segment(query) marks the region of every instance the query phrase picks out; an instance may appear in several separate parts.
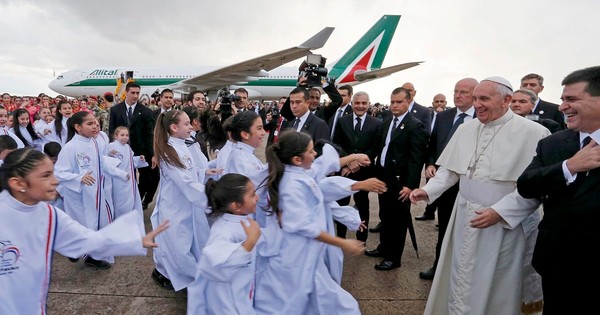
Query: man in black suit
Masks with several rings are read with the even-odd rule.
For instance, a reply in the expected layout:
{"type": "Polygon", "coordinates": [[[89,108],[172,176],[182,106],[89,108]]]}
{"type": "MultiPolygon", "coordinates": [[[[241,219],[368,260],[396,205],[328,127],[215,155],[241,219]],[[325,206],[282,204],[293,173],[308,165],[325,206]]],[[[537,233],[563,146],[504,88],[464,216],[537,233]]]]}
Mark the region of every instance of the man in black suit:
{"type": "MultiPolygon", "coordinates": [[[[125,101],[117,104],[110,108],[109,121],[109,133],[111,137],[117,127],[122,126],[129,127],[129,142],[135,156],[143,155],[148,162],[153,156],[153,134],[155,123],[155,119],[151,110],[138,102],[141,86],[134,82],[129,82],[126,86],[126,96],[125,101]]],[[[149,203],[153,200],[158,184],[158,180],[154,174],[159,170],[154,170],[150,166],[138,169],[139,174],[138,187],[142,201],[143,208],[147,209],[149,203]]]]}
{"type": "Polygon", "coordinates": [[[402,85],[402,87],[410,92],[412,101],[409,107],[409,111],[411,115],[421,121],[425,126],[429,133],[431,130],[432,114],[430,109],[417,103],[416,103],[415,99],[416,91],[413,84],[409,82],[407,82],[402,85]]]}
{"type": "Polygon", "coordinates": [[[342,117],[352,114],[353,110],[352,111],[351,101],[353,93],[353,88],[349,85],[344,85],[339,87],[338,87],[337,91],[341,98],[341,105],[339,105],[336,111],[330,111],[331,115],[325,120],[327,122],[330,132],[330,138],[333,139],[338,120],[342,117]]]}
{"type": "Polygon", "coordinates": [[[409,91],[403,88],[397,88],[392,92],[390,106],[392,117],[383,123],[382,131],[377,139],[378,155],[375,164],[377,177],[387,184],[387,191],[379,196],[379,205],[381,222],[380,243],[375,250],[366,251],[366,256],[377,257],[383,257],[382,261],[375,265],[376,270],[391,270],[401,266],[401,258],[406,238],[407,230],[412,229],[412,221],[409,197],[411,191],[419,187],[429,136],[429,132],[423,123],[414,117],[408,110],[412,99],[409,91]]]}
{"type": "Polygon", "coordinates": [[[538,99],[537,95],[533,91],[525,89],[519,89],[513,93],[513,97],[511,101],[510,106],[511,110],[516,114],[529,119],[537,122],[548,129],[552,133],[560,131],[564,129],[562,124],[560,124],[552,119],[542,118],[538,115],[531,113],[538,99]]]}
{"type": "Polygon", "coordinates": [[[239,87],[234,91],[234,95],[238,96],[240,100],[238,101],[234,101],[234,104],[238,110],[238,112],[243,111],[253,111],[258,114],[261,118],[264,126],[266,123],[266,110],[258,104],[254,104],[248,101],[249,97],[248,91],[244,88],[239,87]]]}
{"type": "MultiPolygon", "coordinates": [[[[307,133],[315,142],[320,139],[329,140],[329,129],[324,121],[317,117],[309,111],[309,93],[307,89],[303,87],[298,87],[290,92],[289,98],[289,108],[293,115],[293,119],[284,121],[281,129],[293,129],[293,130],[307,133]]],[[[287,106],[282,107],[282,115],[286,107],[287,106]]]]}
{"type": "Polygon", "coordinates": [[[525,198],[539,198],[543,201],[544,213],[540,225],[532,261],[533,268],[541,275],[544,300],[544,314],[588,314],[597,308],[597,290],[588,288],[590,283],[598,283],[600,277],[594,264],[597,260],[595,246],[600,243],[600,234],[597,229],[600,217],[600,126],[600,65],[572,72],[561,82],[564,86],[560,108],[566,117],[569,129],[555,133],[539,141],[534,159],[517,180],[518,193],[525,198]]]}
{"type": "MultiPolygon", "coordinates": [[[[425,174],[428,179],[434,176],[439,166],[434,164],[444,149],[447,143],[460,124],[475,118],[475,111],[473,107],[473,91],[479,82],[472,78],[465,78],[457,82],[454,89],[454,101],[455,107],[449,109],[438,113],[435,120],[427,151],[426,166],[425,174]]],[[[421,279],[429,280],[433,279],[438,262],[442,243],[448,224],[459,188],[457,183],[455,185],[442,194],[437,200],[427,206],[425,212],[422,216],[416,217],[417,220],[429,219],[427,212],[430,216],[434,217],[436,208],[438,212],[438,222],[439,226],[436,247],[436,253],[433,267],[418,273],[421,279]]]]}
{"type": "Polygon", "coordinates": [[[559,111],[558,105],[550,102],[547,102],[539,98],[539,93],[543,92],[544,87],[543,84],[544,78],[536,73],[531,73],[524,76],[521,80],[521,89],[527,89],[533,91],[538,97],[538,99],[534,106],[533,110],[533,114],[538,115],[542,119],[551,119],[559,123],[564,128],[566,127],[564,115],[559,111]]]}
{"type": "Polygon", "coordinates": [[[342,97],[336,88],[334,82],[332,81],[325,84],[322,88],[324,92],[325,92],[330,100],[329,104],[325,106],[320,106],[321,92],[318,87],[313,87],[309,89],[309,110],[316,116],[326,122],[334,115],[342,103],[343,100],[342,97]]]}
{"type": "MultiPolygon", "coordinates": [[[[370,106],[369,95],[364,92],[358,92],[353,97],[352,104],[353,115],[344,116],[339,120],[333,142],[339,146],[346,154],[361,153],[367,154],[372,162],[379,152],[373,144],[373,140],[379,135],[381,131],[382,121],[366,113],[370,106]]],[[[369,200],[367,191],[358,191],[353,196],[355,204],[361,219],[368,228],[369,218],[369,200]]],[[[361,181],[375,176],[373,166],[349,169],[351,172],[348,177],[357,181],[361,181]]],[[[367,228],[365,231],[356,231],[356,238],[361,241],[366,242],[368,234],[367,228]]],[[[345,238],[347,228],[341,224],[337,224],[337,235],[345,238]]],[[[346,201],[345,204],[349,204],[349,196],[346,201]]]]}

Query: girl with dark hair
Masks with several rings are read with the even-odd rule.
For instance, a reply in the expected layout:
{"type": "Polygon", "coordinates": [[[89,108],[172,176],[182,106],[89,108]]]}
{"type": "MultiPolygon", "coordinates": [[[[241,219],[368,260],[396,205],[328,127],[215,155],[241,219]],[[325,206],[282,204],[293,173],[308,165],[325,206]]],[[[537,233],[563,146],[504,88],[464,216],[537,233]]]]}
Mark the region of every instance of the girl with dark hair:
{"type": "Polygon", "coordinates": [[[207,200],[204,186],[199,176],[200,172],[185,141],[189,138],[192,130],[189,117],[183,111],[172,110],[160,114],[157,119],[154,134],[154,151],[160,170],[160,188],[155,207],[151,217],[152,226],[156,227],[165,220],[172,221],[172,229],[156,238],[160,248],[155,251],[153,256],[156,267],[152,274],[153,280],[162,288],[178,291],[187,287],[195,279],[198,262],[201,256],[202,249],[207,241],[210,229],[205,212],[207,208],[207,200]]]}
{"type": "Polygon", "coordinates": [[[54,251],[66,256],[75,257],[88,253],[101,256],[106,255],[146,255],[146,248],[157,247],[152,239],[168,227],[167,222],[145,236],[142,232],[144,227],[133,215],[123,216],[106,228],[96,231],[86,228],[61,211],[46,203],[55,199],[58,182],[53,173],[53,164],[43,153],[29,148],[15,150],[9,154],[0,168],[0,205],[0,221],[2,225],[0,232],[0,247],[2,251],[3,272],[0,276],[0,287],[5,288],[0,295],[0,314],[46,314],[46,304],[54,251]]]}
{"type": "Polygon", "coordinates": [[[20,108],[15,110],[13,114],[13,126],[11,129],[14,134],[28,147],[41,151],[43,150],[43,141],[36,133],[31,122],[29,113],[25,108],[20,108]]]}
{"type": "Polygon", "coordinates": [[[227,174],[217,181],[210,179],[206,185],[206,192],[212,212],[212,216],[218,217],[210,231],[210,236],[205,246],[199,263],[198,274],[195,282],[188,287],[188,314],[215,314],[248,315],[255,314],[253,306],[255,269],[255,246],[259,240],[261,234],[259,226],[249,215],[255,212],[258,197],[255,191],[255,187],[248,177],[238,174],[227,174]]]}
{"type": "MultiPolygon", "coordinates": [[[[132,180],[129,174],[117,168],[118,163],[112,163],[113,158],[106,156],[106,142],[97,138],[99,131],[99,126],[95,117],[88,112],[82,111],[69,117],[68,136],[69,141],[63,145],[55,166],[55,174],[60,183],[65,212],[78,222],[90,229],[97,230],[110,224],[114,219],[114,210],[110,196],[111,192],[105,185],[106,177],[105,173],[127,180],[132,180]]],[[[108,269],[114,261],[114,257],[110,256],[103,257],[95,255],[88,255],[85,259],[86,265],[96,269],[108,269]]]]}
{"type": "Polygon", "coordinates": [[[55,141],[63,145],[67,142],[67,120],[72,116],[73,112],[71,105],[68,101],[63,100],[58,103],[55,115],[56,116],[53,124],[50,125],[52,130],[51,136],[53,134],[55,141]]]}
{"type": "Polygon", "coordinates": [[[318,163],[312,164],[316,156],[312,139],[304,133],[288,131],[281,134],[278,142],[267,148],[267,160],[269,167],[268,188],[272,215],[267,217],[267,228],[264,232],[270,243],[273,238],[277,247],[266,260],[264,271],[257,273],[257,292],[255,300],[255,307],[258,314],[290,313],[295,314],[361,314],[355,299],[338,284],[331,276],[325,261],[325,256],[327,245],[339,246],[346,254],[359,255],[364,251],[364,244],[357,240],[343,239],[329,233],[327,229],[329,219],[326,210],[326,204],[334,200],[327,201],[319,185],[326,185],[325,175],[340,170],[340,165],[355,160],[364,165],[370,163],[365,155],[355,154],[340,158],[331,146],[325,145],[318,163]],[[278,233],[272,230],[274,225],[281,227],[278,233]]]}
{"type": "Polygon", "coordinates": [[[197,164],[200,178],[202,183],[205,183],[208,177],[217,175],[222,173],[223,169],[214,169],[214,163],[212,163],[213,167],[212,169],[207,158],[206,145],[204,138],[206,134],[202,132],[198,109],[195,107],[185,106],[182,111],[188,114],[192,128],[190,136],[186,141],[189,150],[193,157],[195,163],[197,164]]]}

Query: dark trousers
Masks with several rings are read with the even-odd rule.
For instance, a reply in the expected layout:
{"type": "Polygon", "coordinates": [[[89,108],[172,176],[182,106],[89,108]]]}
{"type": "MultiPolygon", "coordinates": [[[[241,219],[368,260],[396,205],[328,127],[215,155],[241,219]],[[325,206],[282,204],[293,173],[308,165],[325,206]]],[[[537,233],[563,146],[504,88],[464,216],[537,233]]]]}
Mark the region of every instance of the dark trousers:
{"type": "MultiPolygon", "coordinates": [[[[356,208],[358,210],[361,221],[364,221],[367,228],[362,231],[356,231],[356,239],[360,241],[366,242],[368,235],[369,209],[369,198],[368,196],[369,192],[365,191],[357,191],[353,196],[356,208]]],[[[336,228],[336,235],[342,238],[346,238],[347,228],[346,226],[336,221],[335,220],[336,228]]],[[[336,201],[341,205],[348,205],[351,197],[347,197],[336,201]]]]}
{"type": "Polygon", "coordinates": [[[150,166],[138,169],[139,174],[139,178],[138,187],[142,201],[142,203],[147,204],[151,203],[153,199],[157,189],[159,182],[160,178],[160,174],[159,167],[153,169],[150,166]]]}
{"type": "Polygon", "coordinates": [[[410,201],[404,201],[398,200],[399,189],[390,189],[389,183],[387,192],[379,195],[379,199],[380,217],[382,221],[382,229],[380,233],[380,243],[377,249],[382,252],[385,260],[389,260],[395,263],[401,263],[401,259],[405,244],[409,224],[413,223],[410,211],[410,201]]]}
{"type": "Polygon", "coordinates": [[[439,259],[441,248],[443,241],[444,236],[451,216],[454,205],[459,189],[459,184],[457,183],[441,195],[435,202],[437,206],[438,216],[438,226],[439,224],[438,236],[436,246],[436,253],[433,268],[436,269],[439,259]]]}

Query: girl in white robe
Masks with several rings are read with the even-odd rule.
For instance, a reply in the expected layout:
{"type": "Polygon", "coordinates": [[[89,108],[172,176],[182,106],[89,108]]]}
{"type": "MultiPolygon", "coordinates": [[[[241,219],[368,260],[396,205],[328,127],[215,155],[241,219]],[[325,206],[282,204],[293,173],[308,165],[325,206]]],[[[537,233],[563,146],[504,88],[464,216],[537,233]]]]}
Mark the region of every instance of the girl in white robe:
{"type": "Polygon", "coordinates": [[[112,196],[115,212],[115,217],[118,217],[128,212],[136,210],[142,215],[142,204],[135,176],[136,168],[145,167],[149,166],[144,156],[134,156],[131,148],[128,143],[129,139],[129,132],[128,128],[124,126],[120,126],[115,129],[114,134],[114,141],[109,144],[107,150],[108,156],[118,159],[120,161],[118,168],[127,173],[132,180],[125,180],[118,177],[112,178],[112,196]]]}
{"type": "Polygon", "coordinates": [[[17,144],[17,148],[24,148],[25,146],[23,142],[13,133],[7,125],[8,119],[8,110],[2,106],[0,106],[0,135],[7,135],[14,139],[17,144]]]}
{"type": "Polygon", "coordinates": [[[27,147],[33,148],[39,151],[43,151],[44,140],[37,135],[33,128],[30,118],[29,112],[26,109],[20,108],[13,113],[13,126],[10,130],[10,132],[14,133],[25,145],[27,147]]]}
{"type": "Polygon", "coordinates": [[[267,260],[265,270],[257,275],[257,283],[255,307],[257,314],[360,314],[357,301],[334,281],[329,272],[325,263],[325,251],[328,244],[340,247],[348,254],[359,255],[365,250],[362,242],[350,239],[343,239],[327,233],[327,221],[323,195],[314,176],[314,170],[310,172],[316,153],[309,135],[292,131],[282,133],[278,143],[272,145],[267,151],[267,158],[271,175],[269,179],[270,204],[273,210],[271,215],[266,219],[276,221],[280,228],[281,239],[278,253],[267,260]]]}
{"type": "Polygon", "coordinates": [[[206,187],[206,191],[212,211],[212,216],[218,217],[211,229],[209,239],[204,249],[199,264],[199,273],[194,283],[188,287],[188,305],[187,314],[216,315],[220,314],[237,315],[250,315],[255,314],[254,308],[255,248],[261,233],[258,224],[247,215],[254,213],[258,198],[255,191],[255,187],[248,177],[233,173],[224,175],[219,181],[209,180],[206,187]]]}
{"type": "Polygon", "coordinates": [[[72,219],[63,212],[45,203],[54,199],[58,182],[53,173],[53,163],[42,152],[26,148],[15,150],[9,154],[0,168],[0,191],[0,221],[2,225],[0,232],[0,253],[1,251],[0,285],[3,289],[0,295],[0,314],[24,315],[35,314],[46,314],[46,303],[52,266],[52,257],[54,251],[66,256],[75,257],[88,253],[100,255],[146,255],[146,248],[155,247],[153,237],[168,227],[166,223],[145,236],[141,232],[145,228],[132,215],[124,216],[102,230],[96,231],[88,229],[72,219]]]}
{"type": "Polygon", "coordinates": [[[68,136],[67,132],[68,128],[67,123],[68,119],[73,115],[71,104],[67,101],[60,101],[57,106],[55,115],[56,115],[54,122],[50,124],[50,128],[51,132],[47,136],[48,141],[54,141],[59,143],[63,146],[66,144],[68,136]]]}
{"type": "MultiPolygon", "coordinates": [[[[61,148],[55,167],[55,174],[59,180],[63,197],[64,211],[76,221],[90,229],[97,230],[111,223],[114,219],[114,208],[108,195],[110,191],[105,191],[105,172],[112,176],[118,176],[124,179],[131,180],[127,173],[117,168],[118,160],[106,156],[106,141],[102,138],[97,139],[99,130],[96,118],[88,112],[78,112],[69,119],[69,133],[73,137],[61,148]]],[[[106,264],[98,261],[114,262],[114,256],[99,257],[92,255],[86,258],[86,264],[99,269],[107,269],[106,264]]]]}
{"type": "Polygon", "coordinates": [[[209,235],[209,226],[205,212],[207,205],[207,199],[192,156],[185,142],[192,130],[189,118],[183,111],[172,110],[159,115],[154,134],[154,152],[160,166],[160,187],[156,205],[151,216],[151,221],[154,228],[167,219],[171,221],[172,229],[156,238],[159,247],[153,254],[156,269],[152,273],[153,280],[162,287],[168,289],[172,288],[177,291],[187,287],[195,279],[198,262],[209,235]]]}

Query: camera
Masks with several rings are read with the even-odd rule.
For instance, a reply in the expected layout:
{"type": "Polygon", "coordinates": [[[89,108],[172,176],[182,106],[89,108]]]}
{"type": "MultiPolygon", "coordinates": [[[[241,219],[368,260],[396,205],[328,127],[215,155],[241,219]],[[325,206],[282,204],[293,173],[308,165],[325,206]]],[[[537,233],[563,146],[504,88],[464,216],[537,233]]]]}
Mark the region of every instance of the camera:
{"type": "Polygon", "coordinates": [[[300,75],[307,78],[306,83],[307,87],[318,87],[322,86],[322,82],[325,76],[326,77],[329,69],[325,68],[326,59],[320,55],[314,54],[309,54],[305,60],[300,67],[300,75]]]}
{"type": "Polygon", "coordinates": [[[239,101],[241,100],[240,96],[236,95],[230,93],[228,88],[226,87],[225,87],[220,90],[219,91],[218,97],[220,105],[219,110],[221,114],[221,118],[223,121],[228,117],[232,115],[232,109],[231,111],[232,102],[239,101]]]}

